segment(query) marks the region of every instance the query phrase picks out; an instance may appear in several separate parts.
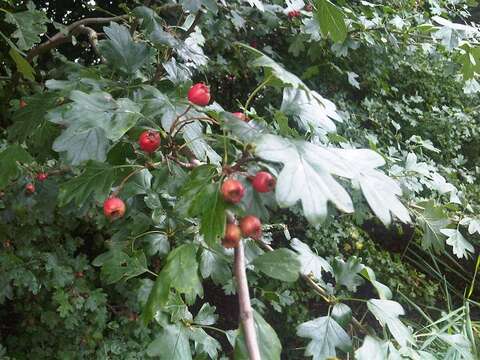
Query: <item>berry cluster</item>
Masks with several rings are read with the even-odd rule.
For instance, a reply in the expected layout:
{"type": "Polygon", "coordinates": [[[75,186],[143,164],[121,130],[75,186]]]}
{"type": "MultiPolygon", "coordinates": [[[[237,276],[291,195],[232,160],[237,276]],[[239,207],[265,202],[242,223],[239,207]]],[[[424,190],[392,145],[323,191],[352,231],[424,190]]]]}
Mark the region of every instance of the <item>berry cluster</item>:
{"type": "MultiPolygon", "coordinates": [[[[238,225],[233,222],[227,224],[224,236],[222,243],[225,248],[234,248],[238,246],[242,236],[258,240],[262,237],[262,225],[260,220],[256,217],[252,215],[247,215],[241,218],[238,225]]],[[[221,192],[225,201],[234,204],[240,203],[245,193],[245,187],[238,179],[229,178],[224,181],[221,188],[221,192]]],[[[270,192],[274,189],[276,181],[272,175],[265,171],[259,171],[251,180],[251,184],[255,191],[262,193],[270,192]]]]}

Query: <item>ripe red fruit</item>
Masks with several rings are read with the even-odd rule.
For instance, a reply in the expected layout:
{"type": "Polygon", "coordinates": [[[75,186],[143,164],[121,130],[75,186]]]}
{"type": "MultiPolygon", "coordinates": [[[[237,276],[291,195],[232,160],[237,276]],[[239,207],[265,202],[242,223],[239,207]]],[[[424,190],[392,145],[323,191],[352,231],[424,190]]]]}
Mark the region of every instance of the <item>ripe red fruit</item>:
{"type": "Polygon", "coordinates": [[[144,151],[148,153],[151,153],[157,150],[160,145],[161,140],[160,135],[157,131],[149,130],[141,133],[141,134],[138,141],[140,148],[144,151]]]}
{"type": "Polygon", "coordinates": [[[247,215],[240,220],[240,228],[243,235],[243,236],[252,238],[253,239],[258,240],[261,238],[262,234],[262,225],[260,220],[256,217],[252,215],[247,215]]]}
{"type": "Polygon", "coordinates": [[[239,181],[235,179],[228,179],[223,182],[221,189],[222,194],[226,202],[235,203],[233,204],[240,202],[243,197],[245,192],[245,188],[243,184],[239,181]]]}
{"type": "Polygon", "coordinates": [[[259,171],[255,176],[252,181],[252,185],[254,189],[258,192],[263,193],[269,192],[273,190],[275,186],[276,182],[273,176],[269,173],[265,171],[259,171]]]}
{"type": "Polygon", "coordinates": [[[32,194],[36,191],[35,186],[33,183],[30,183],[26,184],[25,188],[26,192],[32,194]]]}
{"type": "Polygon", "coordinates": [[[287,15],[289,19],[294,19],[292,18],[298,17],[302,14],[301,13],[299,10],[293,10],[289,11],[287,15]]]}
{"type": "Polygon", "coordinates": [[[23,108],[27,106],[27,104],[25,100],[21,99],[20,98],[19,107],[22,108],[23,108]]]}
{"type": "Polygon", "coordinates": [[[84,273],[81,271],[77,272],[75,272],[75,277],[78,278],[82,278],[84,277],[84,273]]]}
{"type": "Polygon", "coordinates": [[[188,94],[188,100],[194,104],[196,105],[203,106],[207,106],[210,101],[210,91],[208,86],[203,83],[196,83],[189,89],[188,94]]]}
{"type": "Polygon", "coordinates": [[[239,119],[245,122],[249,122],[251,120],[242,112],[235,112],[231,114],[233,115],[239,119]]]}
{"type": "Polygon", "coordinates": [[[116,197],[110,197],[104,202],[103,207],[104,214],[108,219],[113,220],[123,217],[124,214],[126,210],[126,208],[125,204],[120,198],[116,197]]]}
{"type": "Polygon", "coordinates": [[[39,181],[43,182],[44,181],[48,178],[48,174],[43,172],[36,174],[36,179],[39,181]]]}
{"type": "Polygon", "coordinates": [[[241,232],[240,227],[234,224],[227,224],[225,234],[223,239],[222,240],[222,245],[226,248],[236,248],[238,245],[240,241],[241,237],[241,232]]]}

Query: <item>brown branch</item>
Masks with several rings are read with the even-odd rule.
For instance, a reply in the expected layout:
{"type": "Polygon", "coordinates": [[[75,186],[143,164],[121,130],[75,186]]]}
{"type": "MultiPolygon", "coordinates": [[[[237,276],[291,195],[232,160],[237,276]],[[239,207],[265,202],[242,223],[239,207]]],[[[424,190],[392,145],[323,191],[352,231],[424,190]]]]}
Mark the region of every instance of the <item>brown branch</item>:
{"type": "Polygon", "coordinates": [[[80,32],[86,30],[83,28],[79,28],[82,26],[96,24],[101,24],[119,20],[126,19],[129,15],[118,16],[105,18],[87,18],[79,20],[67,26],[64,31],[60,31],[46,41],[38,45],[29,51],[27,55],[27,60],[30,62],[37,56],[43,53],[59,46],[64,43],[70,41],[72,35],[78,34],[80,32]]]}
{"type": "Polygon", "coordinates": [[[245,259],[243,241],[240,241],[239,245],[235,248],[235,258],[234,262],[235,274],[237,285],[237,289],[240,311],[240,321],[241,321],[245,337],[245,341],[250,360],[261,360],[259,348],[256,333],[252,309],[250,299],[247,279],[245,265],[245,259]]]}
{"type": "Polygon", "coordinates": [[[90,27],[84,25],[80,25],[78,28],[78,33],[82,33],[87,35],[90,44],[92,48],[96,55],[100,58],[102,62],[105,62],[105,58],[102,57],[98,49],[98,34],[95,30],[90,27]]]}

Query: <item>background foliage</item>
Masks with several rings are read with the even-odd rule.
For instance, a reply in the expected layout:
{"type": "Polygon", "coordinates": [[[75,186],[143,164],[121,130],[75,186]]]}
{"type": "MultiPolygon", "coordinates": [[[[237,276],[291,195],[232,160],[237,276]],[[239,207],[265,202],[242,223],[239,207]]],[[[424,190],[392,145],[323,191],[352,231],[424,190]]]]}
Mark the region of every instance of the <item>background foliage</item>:
{"type": "Polygon", "coordinates": [[[246,358],[243,334],[239,327],[232,252],[221,247],[226,208],[240,216],[252,212],[265,223],[262,242],[245,239],[248,275],[262,359],[334,358],[379,359],[475,359],[479,357],[479,285],[475,278],[480,265],[479,166],[480,136],[478,97],[479,34],[476,2],[456,0],[404,1],[226,1],[200,0],[128,2],[92,1],[2,1],[1,35],[0,114],[0,357],[7,359],[142,359],[150,357],[170,359],[246,358]],[[240,173],[248,193],[238,207],[223,203],[218,187],[232,165],[240,163],[249,175],[266,168],[278,179],[276,194],[258,195],[240,173]],[[210,106],[189,108],[186,95],[191,84],[202,80],[210,86],[214,102],[210,106]],[[125,218],[110,223],[101,212],[101,204],[114,191],[125,200],[128,209],[125,218]],[[162,150],[149,157],[137,149],[138,134],[151,127],[162,133],[162,150]],[[178,131],[172,130],[172,123],[188,115],[193,118],[178,131]],[[253,121],[243,124],[230,113],[243,110],[253,121]],[[100,18],[104,20],[69,26],[81,18],[100,18]],[[26,183],[35,183],[35,194],[25,192],[26,183]],[[46,181],[35,179],[40,171],[49,174],[46,181]],[[191,159],[203,164],[192,170],[191,159]]]}

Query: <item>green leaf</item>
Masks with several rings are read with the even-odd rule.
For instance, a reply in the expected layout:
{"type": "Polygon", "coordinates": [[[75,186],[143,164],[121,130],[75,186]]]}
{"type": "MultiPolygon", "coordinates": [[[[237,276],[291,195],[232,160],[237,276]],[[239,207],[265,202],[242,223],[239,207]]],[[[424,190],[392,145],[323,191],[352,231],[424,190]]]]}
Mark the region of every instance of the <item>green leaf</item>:
{"type": "Polygon", "coordinates": [[[121,192],[122,196],[126,198],[133,197],[133,196],[147,194],[151,189],[152,175],[148,169],[143,169],[138,172],[130,178],[123,188],[121,192]]]}
{"type": "Polygon", "coordinates": [[[203,329],[195,327],[190,327],[188,335],[190,339],[195,342],[196,353],[202,353],[207,354],[212,359],[217,359],[218,353],[221,349],[220,343],[214,338],[206,333],[203,329]]]}
{"type": "Polygon", "coordinates": [[[350,351],[352,344],[350,338],[343,328],[330,316],[325,316],[300,324],[297,328],[297,336],[309,338],[312,339],[307,346],[305,353],[308,356],[313,356],[313,360],[325,360],[331,357],[336,357],[336,347],[346,352],[350,351]]]}
{"type": "MultiPolygon", "coordinates": [[[[274,330],[263,318],[259,313],[253,310],[253,314],[257,339],[259,346],[261,359],[279,360],[280,358],[282,347],[277,335],[274,330]]],[[[234,355],[236,360],[247,360],[249,359],[244,337],[244,333],[242,328],[240,328],[235,341],[234,355]]]]}
{"type": "Polygon", "coordinates": [[[195,317],[193,321],[195,324],[204,325],[212,325],[217,321],[218,317],[219,316],[215,314],[216,307],[211,305],[207,303],[204,303],[201,308],[195,317]]]}
{"type": "Polygon", "coordinates": [[[410,330],[403,324],[399,318],[399,316],[405,314],[403,307],[399,303],[389,300],[369,299],[367,303],[367,307],[383,327],[387,326],[393,336],[401,346],[407,346],[407,343],[415,344],[415,341],[410,330]]]}
{"type": "Polygon", "coordinates": [[[370,282],[376,289],[381,299],[390,300],[392,297],[392,293],[390,289],[385,285],[377,281],[376,278],[374,271],[370,268],[366,266],[364,266],[360,273],[361,277],[362,276],[370,282]]]}
{"type": "Polygon", "coordinates": [[[180,294],[184,294],[188,303],[194,303],[196,296],[203,297],[203,290],[201,280],[198,274],[198,269],[199,265],[196,258],[197,245],[193,244],[183,244],[171,251],[167,257],[166,264],[160,273],[156,280],[153,288],[150,294],[146,305],[142,314],[143,321],[147,323],[152,320],[155,315],[166,303],[169,296],[170,288],[174,289],[180,294]]]}
{"type": "Polygon", "coordinates": [[[466,240],[458,229],[440,229],[440,231],[443,235],[447,236],[446,243],[453,247],[453,253],[460,259],[464,257],[468,259],[468,253],[474,253],[475,250],[472,244],[466,240]]]}
{"type": "Polygon", "coordinates": [[[445,248],[444,236],[440,230],[445,228],[449,225],[450,221],[448,217],[441,206],[436,206],[432,200],[422,204],[424,207],[423,213],[418,215],[417,219],[424,232],[422,243],[422,247],[425,249],[433,248],[437,253],[443,251],[445,248]]]}
{"type": "MultiPolygon", "coordinates": [[[[266,135],[258,139],[255,150],[255,154],[264,160],[283,163],[284,167],[278,176],[275,193],[278,204],[282,207],[294,206],[297,201],[302,201],[303,210],[307,220],[313,224],[319,224],[327,214],[327,201],[331,201],[340,209],[346,212],[353,212],[353,205],[349,195],[341,185],[332,176],[325,166],[333,163],[332,154],[325,149],[317,145],[302,141],[289,140],[273,135],[266,135]]],[[[344,162],[340,160],[333,165],[338,169],[344,162]]]]}
{"type": "Polygon", "coordinates": [[[293,282],[297,280],[301,266],[300,262],[296,253],[290,250],[282,248],[269,252],[267,252],[255,258],[252,264],[256,268],[272,278],[288,282],[293,282]]]}
{"type": "Polygon", "coordinates": [[[17,70],[20,73],[27,79],[33,81],[35,81],[35,72],[28,61],[22,57],[19,52],[15,49],[11,48],[9,52],[9,54],[16,64],[17,70]]]}
{"type": "Polygon", "coordinates": [[[16,26],[17,28],[11,36],[17,39],[16,45],[18,46],[20,50],[27,50],[31,48],[36,44],[40,42],[40,35],[46,32],[47,28],[45,25],[49,20],[44,12],[34,9],[34,7],[29,5],[27,11],[12,13],[6,12],[5,21],[16,26]]]}
{"type": "Polygon", "coordinates": [[[73,165],[77,165],[86,160],[95,160],[103,162],[106,158],[106,152],[109,144],[107,140],[118,141],[128,130],[134,126],[140,117],[139,106],[129,99],[123,98],[114,100],[110,94],[103,92],[96,92],[89,94],[74,89],[69,96],[73,102],[51,111],[48,115],[49,121],[69,127],[54,141],[53,149],[58,152],[66,152],[68,161],[73,165]]]}
{"type": "Polygon", "coordinates": [[[298,239],[294,238],[291,242],[291,247],[299,254],[298,258],[301,264],[301,271],[303,274],[308,276],[311,275],[319,282],[323,283],[322,276],[322,271],[329,272],[333,274],[333,270],[329,263],[324,259],[316,254],[312,252],[308,245],[302,242],[298,239]]]}
{"type": "Polygon", "coordinates": [[[316,0],[315,3],[316,7],[315,16],[320,26],[321,32],[324,37],[330,35],[330,36],[334,42],[342,42],[346,39],[347,33],[347,27],[345,21],[345,15],[341,9],[330,1],[328,0],[316,0]]]}
{"type": "Polygon", "coordinates": [[[20,145],[11,145],[7,147],[7,148],[0,152],[0,189],[4,188],[8,185],[10,181],[15,179],[21,175],[21,171],[18,165],[20,163],[29,163],[33,161],[33,159],[27,151],[23,149],[20,145]]]}
{"type": "Polygon", "coordinates": [[[93,195],[95,200],[101,203],[107,198],[111,191],[112,186],[119,176],[119,169],[108,164],[90,161],[86,164],[84,172],[80,175],[69,180],[61,185],[60,194],[60,205],[63,206],[73,201],[78,207],[82,207],[89,198],[93,195]]]}
{"type": "Polygon", "coordinates": [[[203,279],[210,277],[215,284],[224,284],[228,282],[232,277],[232,273],[231,268],[228,261],[223,257],[218,254],[222,251],[221,247],[218,244],[213,248],[217,251],[212,251],[207,249],[203,249],[202,251],[200,263],[200,269],[203,279]]]}
{"type": "Polygon", "coordinates": [[[111,66],[125,73],[132,75],[143,66],[152,55],[153,49],[147,47],[145,43],[137,43],[133,40],[127,27],[112,22],[109,27],[103,27],[104,31],[108,38],[108,40],[101,41],[98,45],[100,51],[111,66]]]}
{"type": "Polygon", "coordinates": [[[298,125],[302,130],[307,131],[314,129],[316,133],[323,134],[326,132],[336,132],[336,127],[332,120],[342,122],[342,118],[337,114],[335,104],[323,97],[315,91],[306,91],[301,89],[291,88],[285,88],[283,91],[283,97],[281,106],[281,110],[287,115],[293,116],[298,125]]]}
{"type": "Polygon", "coordinates": [[[367,334],[361,347],[355,351],[355,359],[360,360],[383,360],[387,359],[390,360],[401,359],[400,355],[391,342],[386,342],[368,335],[367,334]]]}
{"type": "Polygon", "coordinates": [[[180,323],[164,326],[158,333],[156,339],[149,344],[146,351],[149,356],[167,360],[191,360],[192,356],[189,343],[188,330],[184,325],[180,323]]]}
{"type": "Polygon", "coordinates": [[[356,291],[357,287],[363,283],[363,279],[359,275],[363,268],[363,265],[361,264],[361,260],[353,256],[349,258],[346,262],[339,258],[335,258],[332,263],[333,273],[334,274],[337,286],[343,285],[344,286],[351,291],[356,291]]]}
{"type": "Polygon", "coordinates": [[[158,232],[154,233],[148,234],[142,238],[142,242],[146,247],[146,251],[147,255],[151,256],[156,255],[165,255],[169,253],[170,249],[170,244],[167,235],[163,233],[158,232]]]}
{"type": "Polygon", "coordinates": [[[266,132],[257,124],[253,121],[247,122],[241,120],[235,116],[230,113],[222,112],[219,117],[224,121],[224,127],[228,130],[237,138],[243,141],[248,142],[253,142],[266,132]]]}
{"type": "Polygon", "coordinates": [[[220,184],[211,184],[205,188],[203,196],[202,195],[204,209],[201,220],[200,228],[200,232],[204,237],[205,242],[211,246],[217,242],[219,238],[223,236],[226,222],[226,205],[220,193],[220,184]]]}
{"type": "Polygon", "coordinates": [[[118,250],[114,249],[106,253],[100,255],[94,259],[93,264],[95,266],[101,266],[101,278],[108,284],[113,284],[123,279],[125,281],[142,274],[146,272],[147,268],[147,261],[144,253],[140,251],[135,252],[132,256],[118,250]]]}
{"type": "Polygon", "coordinates": [[[342,303],[336,303],[333,307],[331,313],[332,318],[340,325],[344,328],[346,328],[349,323],[351,322],[352,318],[352,312],[351,308],[347,305],[342,303]]]}

